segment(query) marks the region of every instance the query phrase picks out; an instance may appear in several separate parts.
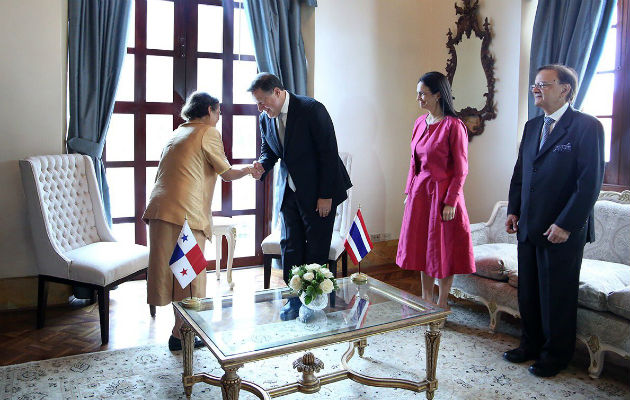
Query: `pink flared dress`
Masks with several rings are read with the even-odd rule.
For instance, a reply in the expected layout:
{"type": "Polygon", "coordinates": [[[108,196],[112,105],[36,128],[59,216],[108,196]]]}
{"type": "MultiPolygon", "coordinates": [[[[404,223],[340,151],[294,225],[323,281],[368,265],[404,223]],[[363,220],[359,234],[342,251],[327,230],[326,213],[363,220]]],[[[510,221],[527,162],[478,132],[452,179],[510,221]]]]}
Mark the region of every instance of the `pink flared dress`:
{"type": "Polygon", "coordinates": [[[462,121],[455,117],[447,116],[440,122],[426,126],[426,114],[417,119],[414,125],[411,147],[410,167],[405,192],[408,196],[405,206],[397,252],[396,263],[403,269],[424,271],[429,276],[440,279],[456,274],[468,274],[475,271],[469,220],[464,200],[463,187],[468,170],[467,161],[467,130],[462,121]],[[442,212],[444,205],[455,206],[455,218],[447,222],[442,220],[442,212]]]}

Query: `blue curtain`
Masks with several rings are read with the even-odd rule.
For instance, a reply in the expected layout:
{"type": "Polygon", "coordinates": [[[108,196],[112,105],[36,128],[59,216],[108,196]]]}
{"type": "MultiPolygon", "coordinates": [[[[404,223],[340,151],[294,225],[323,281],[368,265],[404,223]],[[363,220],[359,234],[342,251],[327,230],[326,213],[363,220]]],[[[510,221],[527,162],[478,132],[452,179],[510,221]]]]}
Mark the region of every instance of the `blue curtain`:
{"type": "MultiPolygon", "coordinates": [[[[534,82],[537,68],[546,64],[558,63],[573,67],[578,73],[579,88],[574,103],[575,109],[580,107],[594,73],[603,49],[603,45],[610,26],[611,18],[613,11],[616,6],[616,0],[539,0],[536,13],[531,44],[530,71],[529,73],[530,83],[534,82]]],[[[533,97],[529,95],[528,112],[530,119],[542,114],[542,110],[534,106],[533,97]]]]}
{"type": "Polygon", "coordinates": [[[126,47],[126,37],[130,10],[131,0],[69,0],[68,5],[69,107],[70,117],[66,144],[68,153],[78,153],[91,156],[100,188],[107,219],[111,226],[109,191],[105,175],[105,169],[101,158],[110,119],[114,107],[115,95],[126,47]]]}
{"type": "MultiPolygon", "coordinates": [[[[287,90],[300,95],[306,95],[307,89],[307,67],[301,29],[301,17],[300,8],[301,4],[313,7],[317,6],[317,0],[244,0],[244,7],[254,45],[257,64],[259,72],[269,72],[279,77],[287,90]]],[[[278,182],[274,179],[274,201],[272,217],[272,227],[276,227],[281,203],[278,191],[278,182]]],[[[279,174],[274,173],[274,178],[279,174]]]]}

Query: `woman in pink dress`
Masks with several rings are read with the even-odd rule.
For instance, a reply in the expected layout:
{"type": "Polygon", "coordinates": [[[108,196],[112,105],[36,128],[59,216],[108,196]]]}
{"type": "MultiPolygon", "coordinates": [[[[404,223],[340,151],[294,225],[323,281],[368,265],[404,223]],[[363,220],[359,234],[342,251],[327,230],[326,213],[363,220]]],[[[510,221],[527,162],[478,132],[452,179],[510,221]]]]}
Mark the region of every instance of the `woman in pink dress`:
{"type": "Polygon", "coordinates": [[[468,274],[475,271],[469,220],[464,202],[463,187],[468,170],[467,161],[467,130],[462,121],[458,119],[454,111],[450,86],[446,77],[438,72],[429,72],[422,76],[417,85],[417,100],[421,108],[427,110],[428,114],[422,115],[415,121],[411,143],[411,162],[405,190],[406,197],[404,213],[397,253],[396,262],[402,269],[421,270],[422,298],[433,303],[433,293],[435,278],[439,280],[438,307],[448,308],[447,300],[454,274],[468,274]]]}

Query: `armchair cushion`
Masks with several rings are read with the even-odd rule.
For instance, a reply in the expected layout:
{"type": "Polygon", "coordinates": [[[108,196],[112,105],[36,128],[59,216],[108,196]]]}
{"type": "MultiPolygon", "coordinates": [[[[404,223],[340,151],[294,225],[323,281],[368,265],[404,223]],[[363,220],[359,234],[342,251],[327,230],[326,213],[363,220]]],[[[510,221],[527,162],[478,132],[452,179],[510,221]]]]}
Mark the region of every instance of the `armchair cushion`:
{"type": "Polygon", "coordinates": [[[630,320],[630,285],[620,290],[614,291],[608,294],[607,299],[607,306],[609,311],[617,315],[625,318],[630,320]]]}
{"type": "Polygon", "coordinates": [[[281,253],[281,249],[280,245],[281,235],[280,230],[272,230],[271,234],[264,238],[261,244],[263,254],[280,255],[281,253]]]}
{"type": "Polygon", "coordinates": [[[494,243],[478,245],[473,248],[474,253],[476,270],[475,274],[484,277],[500,281],[507,281],[509,271],[517,271],[517,250],[516,245],[507,243],[494,243]]]}
{"type": "Polygon", "coordinates": [[[123,278],[127,277],[140,270],[147,267],[148,261],[148,248],[140,245],[117,242],[97,242],[68,251],[64,255],[71,260],[68,271],[69,279],[104,286],[123,278]]]}
{"type": "Polygon", "coordinates": [[[609,293],[622,290],[630,285],[630,266],[610,262],[588,259],[583,259],[580,275],[578,301],[579,305],[597,311],[608,311],[607,297],[609,293]]]}

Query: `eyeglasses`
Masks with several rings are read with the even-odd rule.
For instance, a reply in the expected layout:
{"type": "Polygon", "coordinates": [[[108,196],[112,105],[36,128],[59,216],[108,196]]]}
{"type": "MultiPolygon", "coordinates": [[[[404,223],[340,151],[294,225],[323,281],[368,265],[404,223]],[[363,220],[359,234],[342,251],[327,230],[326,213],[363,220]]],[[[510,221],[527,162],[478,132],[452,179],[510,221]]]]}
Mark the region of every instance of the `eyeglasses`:
{"type": "Polygon", "coordinates": [[[532,91],[536,88],[540,89],[538,90],[543,90],[550,86],[552,86],[555,82],[555,81],[553,82],[539,82],[535,83],[530,86],[530,90],[532,91]]]}

